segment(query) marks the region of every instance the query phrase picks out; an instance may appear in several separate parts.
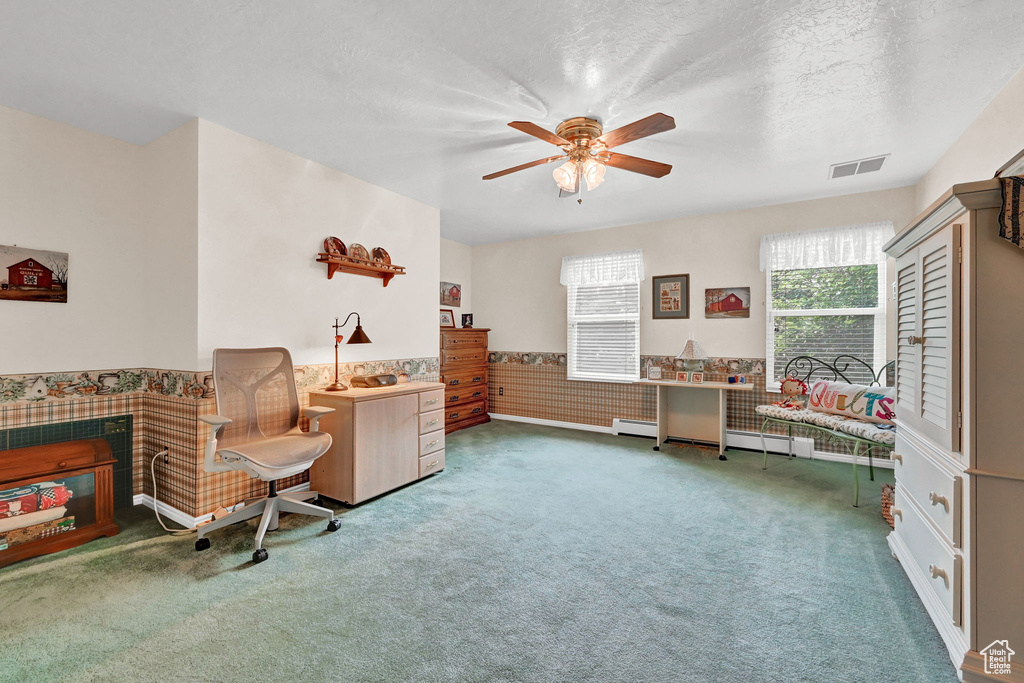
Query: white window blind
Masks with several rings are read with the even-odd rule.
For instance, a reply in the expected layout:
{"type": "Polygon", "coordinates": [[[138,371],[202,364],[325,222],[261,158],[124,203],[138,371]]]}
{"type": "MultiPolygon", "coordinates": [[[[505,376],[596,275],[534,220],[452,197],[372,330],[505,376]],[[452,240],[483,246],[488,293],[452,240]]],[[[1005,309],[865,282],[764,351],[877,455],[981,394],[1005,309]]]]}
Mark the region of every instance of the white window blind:
{"type": "Polygon", "coordinates": [[[629,381],[639,378],[640,368],[639,342],[640,284],[644,277],[642,251],[632,251],[563,258],[561,282],[567,289],[567,322],[568,326],[567,377],[571,380],[598,381],[629,381]]]}
{"type": "MultiPolygon", "coordinates": [[[[767,387],[777,388],[788,362],[798,356],[811,356],[830,361],[841,355],[851,355],[868,362],[877,372],[885,363],[886,256],[881,248],[893,233],[892,224],[886,222],[822,230],[766,235],[761,238],[761,266],[766,275],[766,325],[767,387]]],[[[866,370],[854,369],[848,376],[851,381],[871,383],[866,370]]]]}

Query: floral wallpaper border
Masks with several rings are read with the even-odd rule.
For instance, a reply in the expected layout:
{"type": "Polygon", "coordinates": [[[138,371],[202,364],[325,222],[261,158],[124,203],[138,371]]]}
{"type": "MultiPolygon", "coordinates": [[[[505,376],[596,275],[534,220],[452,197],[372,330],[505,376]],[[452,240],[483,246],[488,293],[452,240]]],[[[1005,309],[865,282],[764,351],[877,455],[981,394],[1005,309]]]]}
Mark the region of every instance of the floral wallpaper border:
{"type": "MultiPolygon", "coordinates": [[[[765,375],[765,358],[709,358],[702,362],[702,371],[710,373],[733,374],[742,374],[754,376],[765,375]]],[[[566,353],[538,352],[521,352],[491,351],[489,355],[489,363],[506,363],[526,365],[566,366],[566,353]]],[[[660,366],[665,371],[673,371],[677,368],[682,370],[682,361],[678,361],[672,356],[660,356],[642,355],[641,360],[641,372],[644,377],[651,366],[660,366]]]]}
{"type": "MultiPolygon", "coordinates": [[[[198,400],[214,397],[213,378],[210,372],[184,372],[145,368],[75,372],[0,376],[0,403],[36,402],[140,393],[147,393],[198,400]]],[[[402,379],[436,380],[439,375],[439,359],[435,357],[400,359],[341,364],[339,371],[341,381],[348,384],[353,374],[395,373],[402,379]]],[[[333,381],[334,364],[295,366],[296,383],[299,388],[310,388],[333,381]]]]}

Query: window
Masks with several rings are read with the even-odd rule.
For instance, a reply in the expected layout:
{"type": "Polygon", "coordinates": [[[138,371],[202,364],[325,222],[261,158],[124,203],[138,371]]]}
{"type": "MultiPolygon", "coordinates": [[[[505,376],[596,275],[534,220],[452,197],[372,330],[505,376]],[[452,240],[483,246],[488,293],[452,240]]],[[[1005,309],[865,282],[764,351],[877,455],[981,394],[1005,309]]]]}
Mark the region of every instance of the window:
{"type": "MultiPolygon", "coordinates": [[[[766,274],[767,344],[767,386],[776,389],[788,362],[798,356],[811,356],[830,361],[840,355],[852,355],[865,361],[877,371],[886,363],[885,343],[886,257],[881,248],[892,234],[891,222],[840,228],[763,236],[761,243],[761,265],[766,274]]],[[[850,367],[849,379],[854,382],[871,383],[868,370],[850,367]]]]}
{"type": "Polygon", "coordinates": [[[567,377],[571,380],[624,382],[638,379],[640,371],[639,340],[640,284],[644,276],[641,250],[563,258],[561,283],[567,287],[567,377]]]}

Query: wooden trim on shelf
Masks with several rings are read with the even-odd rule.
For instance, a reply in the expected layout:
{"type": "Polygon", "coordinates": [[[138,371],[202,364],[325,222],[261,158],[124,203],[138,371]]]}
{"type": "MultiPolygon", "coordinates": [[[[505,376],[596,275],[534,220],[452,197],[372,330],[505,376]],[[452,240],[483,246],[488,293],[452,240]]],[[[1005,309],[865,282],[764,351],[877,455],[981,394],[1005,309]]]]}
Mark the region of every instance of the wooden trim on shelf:
{"type": "Polygon", "coordinates": [[[324,252],[320,252],[316,261],[327,264],[328,270],[328,279],[332,279],[335,272],[340,272],[383,279],[383,284],[385,288],[394,276],[406,274],[405,267],[370,261],[349,256],[333,256],[324,252]]]}

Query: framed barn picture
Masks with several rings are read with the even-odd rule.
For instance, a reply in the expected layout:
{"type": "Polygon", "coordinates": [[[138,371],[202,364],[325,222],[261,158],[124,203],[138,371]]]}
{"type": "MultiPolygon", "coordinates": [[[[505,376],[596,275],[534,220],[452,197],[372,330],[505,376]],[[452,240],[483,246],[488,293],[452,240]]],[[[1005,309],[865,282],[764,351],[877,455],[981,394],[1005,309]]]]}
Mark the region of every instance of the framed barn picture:
{"type": "Polygon", "coordinates": [[[445,282],[440,282],[440,304],[446,306],[461,307],[461,286],[455,283],[445,282]]]}
{"type": "Polygon", "coordinates": [[[67,303],[69,257],[68,253],[31,249],[15,246],[0,245],[0,299],[27,301],[67,303]]]}
{"type": "Polygon", "coordinates": [[[652,277],[652,319],[689,319],[689,274],[683,274],[669,275],[658,276],[652,277]]]}
{"type": "Polygon", "coordinates": [[[705,289],[705,318],[750,318],[750,304],[751,298],[750,287],[705,289]]]}

